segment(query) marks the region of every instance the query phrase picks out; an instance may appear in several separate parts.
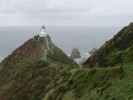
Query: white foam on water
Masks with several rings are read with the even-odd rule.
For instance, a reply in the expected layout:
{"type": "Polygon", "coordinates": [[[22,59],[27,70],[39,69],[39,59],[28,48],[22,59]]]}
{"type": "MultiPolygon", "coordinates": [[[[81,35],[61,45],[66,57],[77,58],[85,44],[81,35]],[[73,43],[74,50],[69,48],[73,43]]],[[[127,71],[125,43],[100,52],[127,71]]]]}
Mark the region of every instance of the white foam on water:
{"type": "Polygon", "coordinates": [[[5,57],[0,57],[0,63],[4,58],[5,57]]]}

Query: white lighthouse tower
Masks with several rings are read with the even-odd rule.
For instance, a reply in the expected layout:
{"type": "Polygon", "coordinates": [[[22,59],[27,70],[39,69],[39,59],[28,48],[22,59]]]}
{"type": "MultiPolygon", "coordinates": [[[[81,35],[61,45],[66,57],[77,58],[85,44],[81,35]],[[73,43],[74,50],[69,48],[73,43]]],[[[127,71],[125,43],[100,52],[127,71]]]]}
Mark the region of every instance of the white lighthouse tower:
{"type": "Polygon", "coordinates": [[[42,26],[40,31],[39,34],[40,37],[47,37],[48,35],[49,34],[45,31],[46,29],[46,27],[44,26],[42,26]]]}

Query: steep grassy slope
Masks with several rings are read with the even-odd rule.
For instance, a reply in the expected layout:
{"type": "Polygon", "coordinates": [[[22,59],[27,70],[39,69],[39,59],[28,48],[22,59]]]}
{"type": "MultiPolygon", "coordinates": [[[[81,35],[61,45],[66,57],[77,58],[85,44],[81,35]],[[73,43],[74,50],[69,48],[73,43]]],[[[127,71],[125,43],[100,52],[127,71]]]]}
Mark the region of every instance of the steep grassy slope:
{"type": "Polygon", "coordinates": [[[128,63],[130,64],[125,64],[123,65],[123,69],[117,67],[111,68],[101,68],[90,70],[92,71],[86,70],[81,70],[76,72],[74,77],[72,78],[74,83],[70,86],[72,86],[72,90],[69,91],[65,93],[62,100],[132,100],[133,98],[133,76],[132,78],[133,72],[133,63],[128,63]]]}
{"type": "Polygon", "coordinates": [[[133,53],[132,51],[133,43],[133,23],[131,23],[131,24],[124,28],[110,40],[106,42],[103,46],[96,51],[84,64],[85,65],[89,67],[89,66],[92,67],[96,66],[103,67],[113,66],[124,62],[128,60],[128,62],[132,62],[133,56],[132,57],[133,53]],[[124,58],[127,57],[127,59],[124,58]]]}
{"type": "Polygon", "coordinates": [[[79,69],[75,68],[71,70],[71,75],[69,72],[70,77],[66,78],[66,80],[61,84],[55,88],[53,88],[48,92],[47,92],[46,98],[45,96],[43,100],[132,100],[133,98],[133,93],[132,95],[133,89],[133,77],[132,79],[133,71],[133,66],[132,68],[133,63],[128,63],[130,64],[124,64],[122,68],[118,66],[109,68],[104,68],[86,69],[79,69]]]}
{"type": "MultiPolygon", "coordinates": [[[[113,87],[114,82],[120,81],[123,77],[123,71],[120,67],[117,67],[113,68],[105,68],[87,69],[75,68],[70,71],[72,73],[69,73],[70,76],[66,78],[65,78],[64,82],[59,85],[58,86],[53,88],[48,92],[47,93],[43,99],[44,100],[111,100],[117,97],[111,95],[112,92],[113,94],[113,91],[109,91],[111,87],[113,87]],[[108,91],[110,92],[105,92],[108,91]]],[[[116,95],[119,95],[118,92],[116,95]]]]}
{"type": "Polygon", "coordinates": [[[69,75],[69,70],[76,66],[76,67],[78,66],[61,51],[63,50],[61,50],[53,44],[50,38],[51,37],[38,37],[38,36],[29,40],[17,49],[10,55],[1,63],[0,76],[0,100],[41,100],[48,91],[52,88],[56,87],[57,85],[62,83],[69,75]],[[46,38],[48,39],[49,47],[50,49],[47,48],[46,43],[46,38]],[[47,60],[46,57],[46,52],[47,54],[47,60]],[[47,53],[46,51],[47,49],[47,53]]]}
{"type": "Polygon", "coordinates": [[[133,98],[133,77],[132,79],[133,71],[133,67],[132,69],[133,63],[133,25],[131,22],[131,24],[123,29],[110,40],[108,41],[99,49],[92,55],[84,65],[83,68],[76,69],[72,69],[71,71],[71,75],[64,86],[61,86],[61,91],[60,88],[56,89],[56,92],[53,92],[49,94],[49,98],[45,98],[44,100],[132,100],[133,98]],[[50,97],[58,93],[58,96],[55,97],[61,96],[61,99],[56,98],[52,99],[50,97]]]}

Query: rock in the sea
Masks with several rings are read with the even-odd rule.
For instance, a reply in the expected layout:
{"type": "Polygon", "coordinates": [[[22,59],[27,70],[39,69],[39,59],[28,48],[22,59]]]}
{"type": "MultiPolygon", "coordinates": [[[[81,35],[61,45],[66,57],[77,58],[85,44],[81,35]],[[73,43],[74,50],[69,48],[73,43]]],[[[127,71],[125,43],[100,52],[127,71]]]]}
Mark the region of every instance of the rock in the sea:
{"type": "Polygon", "coordinates": [[[81,57],[80,52],[78,48],[73,48],[75,49],[72,49],[71,57],[72,59],[76,59],[81,57]]]}

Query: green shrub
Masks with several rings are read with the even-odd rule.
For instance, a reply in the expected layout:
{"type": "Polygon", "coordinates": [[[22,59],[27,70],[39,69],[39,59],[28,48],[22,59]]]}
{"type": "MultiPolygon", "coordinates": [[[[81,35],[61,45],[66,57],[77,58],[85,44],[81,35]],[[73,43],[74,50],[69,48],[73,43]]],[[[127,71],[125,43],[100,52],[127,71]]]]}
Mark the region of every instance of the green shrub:
{"type": "Polygon", "coordinates": [[[49,64],[49,62],[45,60],[40,60],[37,62],[38,66],[42,67],[40,66],[48,66],[49,64]]]}
{"type": "Polygon", "coordinates": [[[39,98],[39,97],[34,96],[30,98],[32,99],[30,100],[42,100],[40,99],[39,98]]]}
{"type": "Polygon", "coordinates": [[[127,62],[132,62],[133,60],[133,47],[129,47],[131,48],[126,49],[124,53],[124,60],[127,62]]]}

